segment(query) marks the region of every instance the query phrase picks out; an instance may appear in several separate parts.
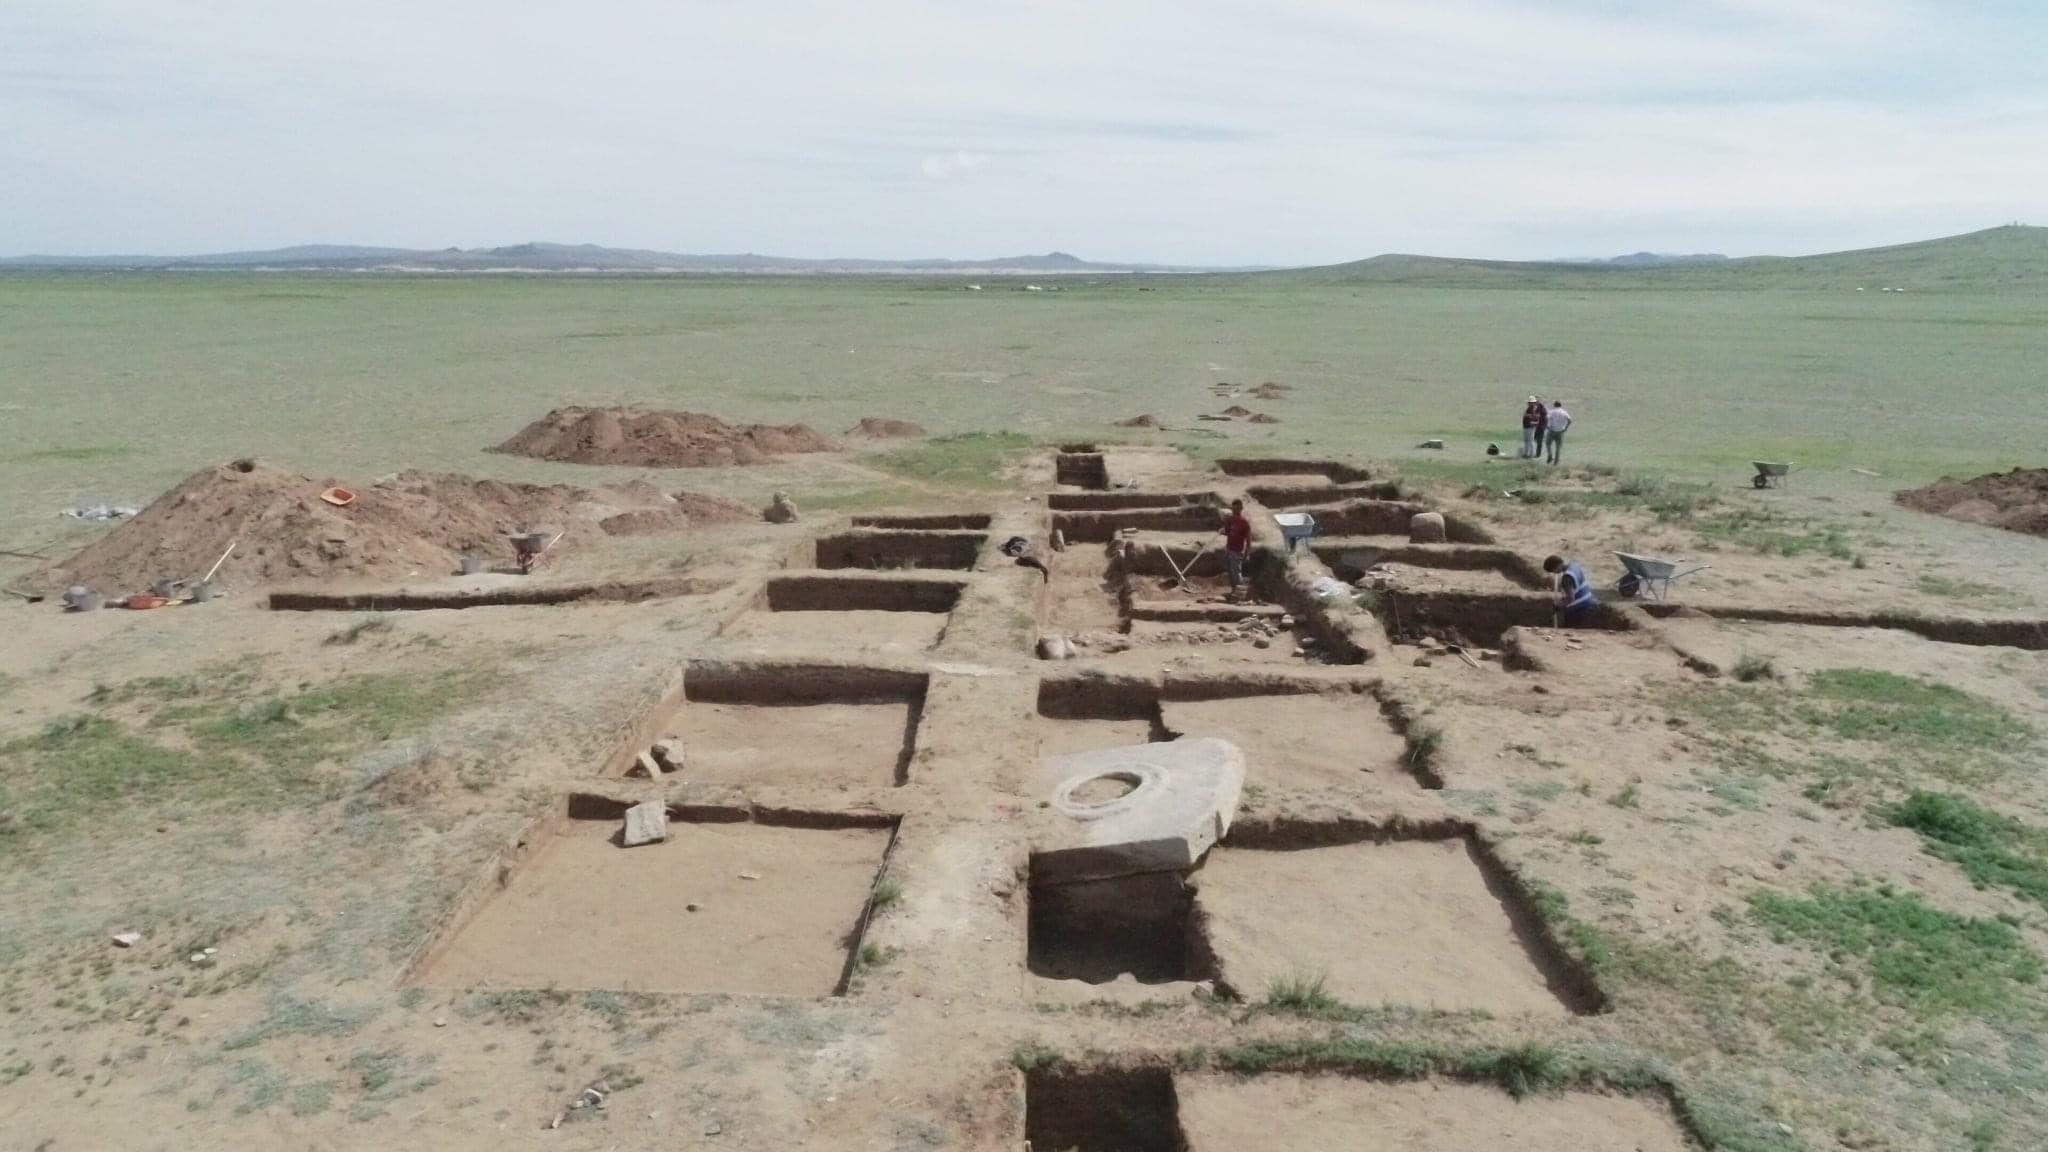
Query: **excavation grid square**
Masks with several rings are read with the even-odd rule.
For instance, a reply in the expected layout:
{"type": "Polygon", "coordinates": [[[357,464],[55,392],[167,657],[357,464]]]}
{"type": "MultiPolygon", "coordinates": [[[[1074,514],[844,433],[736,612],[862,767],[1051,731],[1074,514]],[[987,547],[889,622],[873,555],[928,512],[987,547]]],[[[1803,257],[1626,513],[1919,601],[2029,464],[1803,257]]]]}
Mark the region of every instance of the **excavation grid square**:
{"type": "Polygon", "coordinates": [[[695,784],[729,784],[737,787],[844,786],[889,786],[906,782],[919,708],[912,702],[835,703],[829,702],[762,705],[688,702],[672,727],[679,731],[685,752],[684,778],[695,784]]]}
{"type": "Polygon", "coordinates": [[[1194,1075],[1176,1080],[1179,1121],[1187,1152],[1332,1152],[1369,1149],[1408,1152],[1688,1152],[1692,1147],[1662,1100],[1585,1092],[1530,1096],[1517,1100],[1495,1086],[1436,1080],[1398,1084],[1343,1076],[1302,1077],[1285,1075],[1238,1077],[1194,1075]]]}
{"type": "Polygon", "coordinates": [[[1365,788],[1385,788],[1412,793],[1421,787],[1405,764],[1406,742],[1385,719],[1374,696],[1349,693],[1316,693],[1312,694],[1243,696],[1204,700],[1168,701],[1161,706],[1163,726],[1178,738],[1217,737],[1233,743],[1245,754],[1247,781],[1264,787],[1297,791],[1329,790],[1354,794],[1365,788]]]}
{"type": "Polygon", "coordinates": [[[1193,893],[1178,873],[1166,872],[1061,884],[1032,881],[1028,922],[1028,966],[1034,976],[1102,985],[1126,977],[1140,984],[1162,984],[1205,979],[1208,975],[1207,951],[1194,912],[1193,893]]]}
{"type": "Polygon", "coordinates": [[[1199,900],[1219,977],[1247,997],[1256,998],[1280,980],[1323,977],[1328,994],[1349,1004],[1560,1017],[1570,1013],[1533,953],[1506,893],[1496,891],[1469,840],[1457,838],[1275,850],[1222,847],[1212,852],[1198,875],[1199,900]]]}
{"type": "Polygon", "coordinates": [[[1072,1074],[1036,1071],[1026,1076],[1026,1145],[1045,1152],[1183,1152],[1187,1147],[1181,1139],[1174,1080],[1164,1069],[1135,1069],[1072,1074]]]}
{"type": "Polygon", "coordinates": [[[747,823],[670,823],[667,841],[631,848],[618,847],[618,819],[568,819],[556,828],[514,872],[506,888],[490,897],[428,968],[421,982],[436,986],[733,993],[824,998],[838,989],[851,943],[891,837],[884,828],[798,829],[747,823]]]}

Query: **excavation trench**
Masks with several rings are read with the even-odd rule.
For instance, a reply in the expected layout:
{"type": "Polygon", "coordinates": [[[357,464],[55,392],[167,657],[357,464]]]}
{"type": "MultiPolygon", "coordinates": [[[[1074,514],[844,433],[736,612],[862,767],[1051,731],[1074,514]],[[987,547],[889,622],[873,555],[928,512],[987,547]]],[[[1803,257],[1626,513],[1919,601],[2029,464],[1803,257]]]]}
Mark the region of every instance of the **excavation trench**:
{"type": "Polygon", "coordinates": [[[1062,451],[1055,455],[1055,470],[1056,482],[1063,485],[1099,490],[1108,488],[1109,480],[1105,458],[1102,453],[1092,450],[1062,451]]]}
{"type": "MultiPolygon", "coordinates": [[[[1552,597],[1538,593],[1407,592],[1389,589],[1372,593],[1378,604],[1378,614],[1390,637],[1398,643],[1412,643],[1425,636],[1467,647],[1499,648],[1505,633],[1513,627],[1547,628],[1556,627],[1556,603],[1552,597]]],[[[1589,619],[1576,627],[1605,631],[1635,631],[1640,625],[1623,609],[1605,602],[1598,604],[1589,619]]]]}
{"type": "Polygon", "coordinates": [[[664,734],[683,750],[685,776],[694,785],[747,787],[844,788],[901,786],[908,783],[927,693],[928,677],[921,672],[824,664],[765,664],[699,661],[685,670],[680,705],[663,720],[664,734]]]}
{"type": "Polygon", "coordinates": [[[1550,584],[1539,566],[1512,549],[1498,546],[1451,544],[1402,544],[1373,539],[1314,539],[1310,549],[1342,582],[1355,583],[1374,565],[1389,563],[1442,571],[1490,571],[1520,588],[1545,590],[1550,584]]]}
{"type": "Polygon", "coordinates": [[[1795,624],[1839,628],[1870,628],[1906,631],[1938,642],[1977,646],[2004,646],[2036,651],[2048,649],[2048,621],[1929,616],[1905,613],[1862,613],[1725,605],[1637,602],[1652,617],[1666,617],[1687,608],[1716,618],[1759,623],[1795,624]]]}
{"type": "Polygon", "coordinates": [[[941,569],[964,570],[973,568],[987,539],[984,533],[892,530],[860,530],[820,537],[815,542],[812,552],[814,566],[819,569],[941,569]]]}
{"type": "Polygon", "coordinates": [[[1097,511],[1055,512],[1052,526],[1062,533],[1069,543],[1101,543],[1109,541],[1126,529],[1205,535],[1215,534],[1221,525],[1220,515],[1213,507],[1197,504],[1183,504],[1170,507],[1144,507],[1097,511]]]}
{"type": "Polygon", "coordinates": [[[852,517],[850,523],[856,528],[945,531],[985,531],[993,521],[991,515],[984,513],[936,513],[901,515],[865,515],[852,517]]]}
{"type": "Polygon", "coordinates": [[[1321,476],[1334,484],[1351,484],[1371,480],[1371,474],[1368,470],[1334,461],[1290,458],[1224,458],[1216,461],[1217,468],[1226,475],[1241,478],[1273,476],[1321,476]]]}
{"type": "Polygon", "coordinates": [[[1531,890],[1469,823],[1451,820],[1386,822],[1249,817],[1239,820],[1192,878],[1220,989],[1254,997],[1274,980],[1299,972],[1326,973],[1332,995],[1348,1003],[1400,1003],[1423,1007],[1579,1015],[1605,1012],[1608,1000],[1584,960],[1568,950],[1542,916],[1531,890]]]}
{"type": "Polygon", "coordinates": [[[893,815],[783,809],[697,810],[671,803],[666,840],[630,848],[621,847],[620,828],[630,800],[578,793],[504,861],[466,916],[457,918],[418,967],[413,981],[430,986],[727,993],[815,998],[844,995],[872,908],[874,884],[894,850],[898,818],[893,815]]]}
{"type": "Polygon", "coordinates": [[[956,607],[965,585],[957,581],[901,578],[806,575],[771,576],[764,588],[761,605],[771,612],[801,611],[806,612],[864,611],[948,613],[956,607]]]}
{"type": "Polygon", "coordinates": [[[348,593],[274,591],[267,596],[267,608],[279,611],[380,611],[455,610],[480,607],[561,605],[583,603],[630,602],[713,593],[731,585],[731,580],[673,577],[643,580],[566,584],[523,584],[495,589],[444,592],[398,589],[348,593]]]}
{"type": "Polygon", "coordinates": [[[1397,481],[1341,485],[1321,484],[1276,486],[1272,485],[1253,486],[1246,489],[1247,496],[1269,509],[1280,511],[1315,505],[1325,505],[1351,499],[1366,499],[1386,501],[1399,501],[1405,493],[1397,481]]]}
{"type": "Polygon", "coordinates": [[[1142,1067],[1102,1067],[1086,1070],[1038,1068],[1025,1073],[1025,1132],[1027,1147],[1045,1152],[1186,1152],[1188,1146],[1181,1129],[1174,1080],[1166,1068],[1142,1067]]]}
{"type": "Polygon", "coordinates": [[[1114,511],[1136,509],[1167,509],[1190,505],[1220,507],[1220,498],[1213,492],[1157,493],[1137,492],[1056,492],[1046,495],[1046,506],[1055,511],[1114,511]]]}
{"type": "Polygon", "coordinates": [[[1312,515],[1318,537],[1395,536],[1405,540],[1409,537],[1411,520],[1416,514],[1438,511],[1444,518],[1446,541],[1458,544],[1490,545],[1496,542],[1488,530],[1461,517],[1413,502],[1384,500],[1348,500],[1334,503],[1300,506],[1294,510],[1312,515]]]}

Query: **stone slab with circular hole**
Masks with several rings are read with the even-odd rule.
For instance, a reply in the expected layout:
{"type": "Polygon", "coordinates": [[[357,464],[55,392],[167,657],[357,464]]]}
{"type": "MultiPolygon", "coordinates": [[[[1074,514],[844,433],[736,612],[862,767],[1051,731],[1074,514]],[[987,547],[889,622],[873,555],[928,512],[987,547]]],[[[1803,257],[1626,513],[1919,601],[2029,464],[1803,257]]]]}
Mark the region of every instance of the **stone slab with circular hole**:
{"type": "Polygon", "coordinates": [[[1209,848],[1227,832],[1237,808],[1245,774],[1244,757],[1235,745],[1220,739],[1207,738],[1144,744],[1044,758],[1039,767],[1038,791],[1058,816],[1056,828],[1034,858],[1034,875],[1044,881],[1062,883],[1160,871],[1183,871],[1194,867],[1209,848]]]}

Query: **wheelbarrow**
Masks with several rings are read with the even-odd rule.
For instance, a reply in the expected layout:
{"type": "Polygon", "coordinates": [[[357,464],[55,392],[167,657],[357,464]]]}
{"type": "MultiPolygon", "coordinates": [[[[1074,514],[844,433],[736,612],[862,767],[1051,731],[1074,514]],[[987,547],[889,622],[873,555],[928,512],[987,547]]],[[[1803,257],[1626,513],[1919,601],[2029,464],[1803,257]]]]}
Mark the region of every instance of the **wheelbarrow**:
{"type": "Polygon", "coordinates": [[[561,538],[562,532],[549,533],[544,530],[510,535],[509,539],[514,552],[519,571],[523,574],[529,574],[542,560],[549,548],[561,538]]]}
{"type": "Polygon", "coordinates": [[[1282,536],[1287,545],[1289,552],[1293,552],[1298,542],[1312,538],[1316,532],[1316,525],[1312,515],[1304,512],[1273,513],[1273,520],[1279,528],[1282,536]]]}
{"type": "Polygon", "coordinates": [[[1682,578],[1709,569],[1709,564],[1681,571],[1679,562],[1618,552],[1613,554],[1625,569],[1625,574],[1616,582],[1615,589],[1618,595],[1626,599],[1642,594],[1649,599],[1667,599],[1671,584],[1682,578]]]}
{"type": "Polygon", "coordinates": [[[1788,462],[1779,463],[1773,462],[1752,461],[1755,474],[1752,478],[1753,487],[1760,490],[1770,487],[1781,487],[1792,468],[1792,464],[1788,462]]]}

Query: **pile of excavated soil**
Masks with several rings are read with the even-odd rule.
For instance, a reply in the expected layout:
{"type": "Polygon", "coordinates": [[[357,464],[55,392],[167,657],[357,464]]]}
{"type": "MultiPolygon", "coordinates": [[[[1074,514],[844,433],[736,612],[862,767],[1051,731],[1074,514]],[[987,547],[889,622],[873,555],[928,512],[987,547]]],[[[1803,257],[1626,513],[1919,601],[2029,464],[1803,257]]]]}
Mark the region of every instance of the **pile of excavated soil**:
{"type": "Polygon", "coordinates": [[[1143,414],[1118,422],[1118,427],[1156,429],[1163,426],[1156,416],[1149,414],[1143,414]]]}
{"type": "Polygon", "coordinates": [[[1248,423],[1263,424],[1276,424],[1280,422],[1279,418],[1263,413],[1254,413],[1248,419],[1248,423]]]}
{"type": "Polygon", "coordinates": [[[846,435],[856,435],[871,439],[916,438],[928,435],[925,428],[913,422],[879,417],[863,417],[855,426],[847,430],[846,435]]]}
{"type": "Polygon", "coordinates": [[[1244,417],[1252,415],[1252,411],[1240,405],[1232,405],[1222,410],[1221,415],[1228,417],[1244,417]]]}
{"type": "Polygon", "coordinates": [[[833,451],[839,446],[806,425],[731,425],[713,416],[688,412],[617,407],[595,408],[573,406],[555,409],[491,450],[561,462],[638,467],[705,467],[758,464],[784,454],[833,451]]]}
{"type": "Polygon", "coordinates": [[[1293,387],[1281,383],[1269,381],[1261,384],[1249,392],[1254,397],[1267,400],[1284,399],[1291,393],[1293,387]]]}
{"type": "Polygon", "coordinates": [[[2010,472],[1988,474],[1964,481],[1944,478],[1932,484],[1895,493],[1893,498],[1904,506],[1957,519],[2040,536],[2048,536],[2048,469],[2014,469],[2010,472]]]}
{"type": "Polygon", "coordinates": [[[691,528],[759,521],[762,517],[759,511],[725,498],[692,492],[676,492],[671,503],[663,507],[638,509],[613,515],[600,521],[600,527],[609,535],[621,536],[644,535],[686,530],[691,528]]]}
{"type": "Polygon", "coordinates": [[[242,460],[197,472],[101,539],[43,573],[52,585],[86,584],[108,595],[137,592],[159,579],[196,580],[234,543],[217,579],[230,586],[248,588],[291,580],[454,573],[462,554],[474,551],[494,564],[509,564],[513,556],[506,535],[522,531],[564,531],[573,543],[579,528],[577,513],[599,497],[595,492],[570,486],[539,486],[410,471],[355,491],[354,503],[338,508],[319,497],[334,481],[315,480],[258,460],[242,460]]]}

